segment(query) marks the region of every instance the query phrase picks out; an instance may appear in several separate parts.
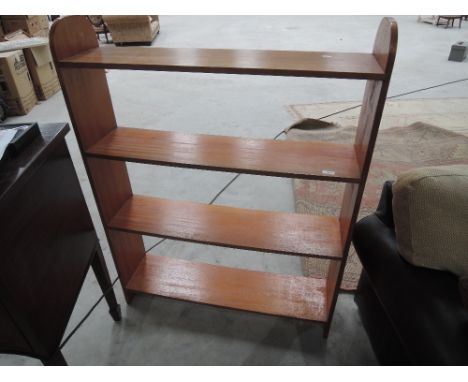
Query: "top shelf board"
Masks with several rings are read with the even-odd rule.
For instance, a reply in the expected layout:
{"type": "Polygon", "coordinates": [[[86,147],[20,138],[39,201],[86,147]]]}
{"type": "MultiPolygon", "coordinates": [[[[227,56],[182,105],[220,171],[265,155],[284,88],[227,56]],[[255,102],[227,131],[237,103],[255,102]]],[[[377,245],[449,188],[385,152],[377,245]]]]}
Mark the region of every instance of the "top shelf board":
{"type": "Polygon", "coordinates": [[[125,69],[182,72],[216,73],[307,77],[317,77],[382,80],[386,75],[372,54],[354,53],[307,52],[293,51],[247,50],[171,48],[132,47],[99,47],[76,55],[60,61],[60,67],[125,69]]]}

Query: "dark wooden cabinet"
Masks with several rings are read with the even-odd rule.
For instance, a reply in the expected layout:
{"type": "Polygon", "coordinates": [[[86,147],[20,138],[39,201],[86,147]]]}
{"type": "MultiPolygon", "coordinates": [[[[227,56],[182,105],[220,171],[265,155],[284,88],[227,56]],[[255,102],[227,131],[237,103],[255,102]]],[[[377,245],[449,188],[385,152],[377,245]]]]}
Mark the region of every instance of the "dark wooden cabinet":
{"type": "MultiPolygon", "coordinates": [[[[40,126],[41,136],[37,138],[16,157],[0,162],[0,351],[37,357],[45,364],[66,364],[60,352],[59,346],[87,272],[92,265],[103,292],[111,287],[111,282],[91,219],[64,138],[69,129],[68,124],[48,124],[40,126]]],[[[120,308],[116,301],[114,293],[111,289],[106,296],[114,320],[120,320],[120,308]]]]}

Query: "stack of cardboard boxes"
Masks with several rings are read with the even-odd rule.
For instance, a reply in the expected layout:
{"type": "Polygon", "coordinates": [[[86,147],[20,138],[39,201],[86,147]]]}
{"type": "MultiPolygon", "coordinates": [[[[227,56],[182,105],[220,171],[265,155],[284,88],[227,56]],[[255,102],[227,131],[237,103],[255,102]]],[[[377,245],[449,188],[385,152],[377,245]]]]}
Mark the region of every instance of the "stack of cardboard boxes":
{"type": "Polygon", "coordinates": [[[48,17],[44,15],[40,16],[15,16],[2,16],[2,22],[4,30],[6,34],[22,30],[27,33],[31,37],[48,37],[49,30],[49,26],[48,17]]]}
{"type": "Polygon", "coordinates": [[[26,61],[30,72],[36,95],[39,100],[46,100],[56,93],[60,90],[60,85],[53,61],[48,44],[47,46],[37,47],[24,50],[26,61]]]}
{"type": "Polygon", "coordinates": [[[0,94],[8,106],[8,115],[26,115],[34,107],[37,101],[32,80],[26,62],[25,57],[22,50],[11,51],[13,52],[0,53],[0,94]]]}
{"type": "MultiPolygon", "coordinates": [[[[47,45],[37,46],[29,48],[23,50],[27,65],[29,70],[36,95],[39,100],[46,100],[61,89],[49,47],[48,43],[47,45]]],[[[27,40],[28,36],[24,33],[20,31],[7,35],[6,37],[9,41],[22,40],[27,40]]]]}
{"type": "MultiPolygon", "coordinates": [[[[60,90],[60,86],[48,45],[48,44],[40,46],[0,53],[0,94],[9,106],[9,115],[25,115],[36,105],[37,99],[46,100],[60,90]]],[[[1,20],[6,34],[3,39],[10,41],[28,39],[32,37],[48,37],[49,26],[47,16],[2,16],[1,20]]]]}

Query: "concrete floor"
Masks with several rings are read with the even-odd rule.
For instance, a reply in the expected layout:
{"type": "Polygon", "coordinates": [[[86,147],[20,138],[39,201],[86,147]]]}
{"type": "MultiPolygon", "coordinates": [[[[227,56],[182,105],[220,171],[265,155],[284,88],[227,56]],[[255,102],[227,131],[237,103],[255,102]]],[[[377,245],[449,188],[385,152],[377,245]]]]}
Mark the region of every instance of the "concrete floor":
{"type": "MultiPolygon", "coordinates": [[[[115,290],[123,311],[122,323],[114,323],[108,314],[106,304],[102,301],[62,350],[70,365],[372,365],[377,363],[359,318],[352,294],[340,294],[329,340],[323,340],[320,325],[175,301],[156,297],[137,296],[131,306],[125,305],[120,286],[116,284],[115,290]]],[[[122,125],[178,131],[254,137],[272,137],[292,123],[294,118],[288,111],[287,105],[361,100],[364,86],[363,81],[175,73],[108,71],[108,78],[118,123],[122,125]]],[[[163,47],[189,47],[348,51],[369,52],[381,17],[324,17],[320,16],[272,17],[230,17],[161,16],[161,32],[152,45],[163,47]]],[[[458,63],[447,61],[451,43],[468,40],[468,23],[464,22],[461,28],[446,29],[416,22],[416,17],[396,17],[399,25],[399,46],[389,96],[468,77],[468,62],[458,63]]],[[[208,202],[232,178],[233,174],[128,164],[135,193],[202,202],[208,202]]],[[[300,261],[293,257],[227,249],[166,240],[151,252],[158,254],[252,269],[301,274],[300,261]]],[[[243,175],[220,196],[216,203],[241,207],[285,211],[294,211],[292,190],[290,180],[243,175]]],[[[116,274],[74,136],[71,132],[67,140],[113,279],[116,274]]],[[[63,98],[61,93],[36,106],[27,116],[12,118],[7,122],[31,121],[46,122],[70,121],[63,98]]],[[[69,334],[101,295],[94,276],[89,273],[67,329],[69,334]]],[[[429,98],[468,97],[468,81],[409,95],[404,98],[429,98]]],[[[0,365],[40,365],[36,359],[0,354],[0,365]]],[[[144,238],[147,249],[157,242],[157,238],[144,238]]]]}

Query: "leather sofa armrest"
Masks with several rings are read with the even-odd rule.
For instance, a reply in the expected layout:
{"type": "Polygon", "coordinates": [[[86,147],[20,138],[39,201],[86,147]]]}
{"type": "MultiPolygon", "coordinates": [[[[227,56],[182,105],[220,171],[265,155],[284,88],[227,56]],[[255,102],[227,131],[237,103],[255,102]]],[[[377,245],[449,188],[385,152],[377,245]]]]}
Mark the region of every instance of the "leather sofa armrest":
{"type": "Polygon", "coordinates": [[[462,302],[465,308],[468,309],[468,276],[463,276],[459,278],[459,284],[458,282],[459,288],[459,290],[462,302]]]}
{"type": "Polygon", "coordinates": [[[467,326],[467,312],[460,298],[461,286],[457,277],[449,272],[433,270],[414,266],[405,261],[399,254],[392,220],[392,191],[391,182],[386,182],[377,212],[366,217],[357,222],[353,234],[353,243],[370,283],[390,322],[397,332],[402,344],[412,363],[418,365],[428,364],[435,365],[466,365],[468,361],[468,344],[466,340],[467,326]]]}
{"type": "Polygon", "coordinates": [[[394,181],[386,181],[384,184],[378,206],[376,210],[375,214],[387,227],[391,228],[395,227],[393,216],[392,201],[393,196],[392,189],[394,181]]]}

